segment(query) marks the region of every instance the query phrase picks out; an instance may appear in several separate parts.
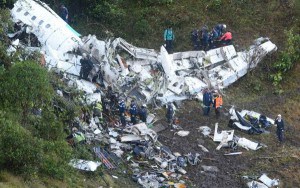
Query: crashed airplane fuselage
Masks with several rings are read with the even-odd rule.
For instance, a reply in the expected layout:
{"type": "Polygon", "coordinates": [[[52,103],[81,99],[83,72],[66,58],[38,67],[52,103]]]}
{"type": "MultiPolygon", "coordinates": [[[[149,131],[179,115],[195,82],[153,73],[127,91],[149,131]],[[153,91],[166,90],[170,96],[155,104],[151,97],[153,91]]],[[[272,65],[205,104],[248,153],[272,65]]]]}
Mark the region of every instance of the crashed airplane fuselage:
{"type": "MultiPolygon", "coordinates": [[[[98,82],[101,80],[102,84],[112,86],[114,90],[125,96],[135,96],[141,103],[159,102],[162,104],[174,101],[187,99],[198,94],[201,100],[201,91],[207,87],[217,89],[225,88],[247,73],[251,69],[255,67],[267,54],[276,50],[277,46],[264,37],[256,40],[254,45],[250,46],[249,50],[240,52],[236,52],[235,47],[231,45],[210,50],[206,52],[202,51],[190,51],[168,54],[165,48],[162,46],[159,52],[152,49],[140,48],[134,46],[130,44],[123,39],[119,38],[112,40],[102,41],[91,35],[80,38],[80,35],[67,24],[53,11],[47,5],[40,1],[34,0],[18,0],[11,11],[13,21],[27,28],[26,33],[32,33],[37,37],[41,44],[40,50],[44,52],[47,65],[50,69],[55,68],[69,75],[79,76],[81,67],[80,62],[82,52],[89,54],[94,66],[89,75],[89,79],[98,82]],[[92,79],[96,77],[102,79],[92,79]]],[[[90,89],[86,92],[93,92],[90,89]]]]}

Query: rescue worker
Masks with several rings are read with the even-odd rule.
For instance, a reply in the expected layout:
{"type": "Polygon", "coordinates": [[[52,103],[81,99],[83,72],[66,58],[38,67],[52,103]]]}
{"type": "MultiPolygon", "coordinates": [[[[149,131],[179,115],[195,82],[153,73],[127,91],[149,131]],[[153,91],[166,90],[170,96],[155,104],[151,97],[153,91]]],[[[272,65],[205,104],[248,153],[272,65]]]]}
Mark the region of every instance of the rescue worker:
{"type": "Polygon", "coordinates": [[[172,123],[174,115],[174,111],[173,106],[171,102],[168,102],[167,107],[167,111],[166,115],[167,121],[169,124],[173,124],[172,123]]]}
{"type": "Polygon", "coordinates": [[[67,137],[67,139],[70,145],[71,144],[72,146],[76,146],[78,144],[83,144],[85,141],[86,140],[84,134],[75,127],[73,127],[72,130],[72,134],[67,137]]]}
{"type": "Polygon", "coordinates": [[[279,142],[282,143],[283,141],[284,124],[284,122],[280,114],[279,113],[276,119],[275,118],[275,123],[277,127],[277,131],[276,132],[279,142]]]}
{"type": "Polygon", "coordinates": [[[199,36],[198,30],[194,29],[191,34],[191,38],[193,45],[193,50],[199,50],[200,49],[199,36]]]}
{"type": "Polygon", "coordinates": [[[216,118],[218,119],[220,116],[220,111],[222,107],[223,103],[223,100],[221,95],[217,92],[216,92],[214,96],[214,101],[213,106],[215,109],[216,118]]]}
{"type": "Polygon", "coordinates": [[[97,116],[102,124],[103,121],[103,117],[102,114],[103,108],[102,103],[103,102],[99,101],[97,103],[96,101],[94,108],[93,113],[94,111],[94,116],[97,116]]]}
{"type": "Polygon", "coordinates": [[[130,105],[130,109],[129,110],[131,118],[131,122],[133,125],[137,124],[137,120],[136,117],[138,113],[136,104],[134,100],[132,100],[130,105]]]}
{"type": "Polygon", "coordinates": [[[68,23],[69,13],[68,14],[68,9],[63,5],[61,5],[60,8],[60,15],[63,20],[67,23],[68,23]]]}
{"type": "Polygon", "coordinates": [[[204,26],[203,28],[202,26],[200,39],[201,45],[201,49],[205,51],[209,50],[208,49],[209,39],[209,34],[207,26],[204,26]]]}
{"type": "Polygon", "coordinates": [[[166,47],[166,49],[168,53],[172,53],[173,49],[173,42],[175,38],[175,35],[174,34],[171,26],[169,26],[166,30],[165,28],[164,35],[164,39],[166,47]]]}
{"type": "Polygon", "coordinates": [[[203,96],[203,115],[205,116],[209,116],[210,108],[211,105],[213,104],[212,95],[208,88],[207,87],[204,91],[203,96]]]}
{"type": "Polygon", "coordinates": [[[214,28],[216,31],[219,39],[223,34],[224,34],[226,29],[226,25],[224,24],[217,24],[214,28]]]}
{"type": "Polygon", "coordinates": [[[82,55],[82,59],[80,59],[81,66],[80,73],[80,78],[82,78],[86,80],[88,79],[88,76],[93,67],[93,63],[91,61],[88,57],[86,53],[83,53],[82,55]]]}
{"type": "Polygon", "coordinates": [[[208,38],[209,44],[209,49],[213,49],[217,47],[217,41],[219,37],[218,35],[218,31],[214,28],[213,29],[209,35],[209,40],[208,38]]]}
{"type": "Polygon", "coordinates": [[[220,39],[221,43],[222,43],[226,45],[231,45],[232,43],[232,33],[229,31],[227,31],[220,39]]]}
{"type": "Polygon", "coordinates": [[[147,108],[146,104],[143,104],[141,108],[139,113],[140,119],[141,121],[146,123],[147,117],[147,108]]]}
{"type": "Polygon", "coordinates": [[[122,126],[124,126],[125,128],[126,124],[125,114],[126,108],[125,102],[122,98],[119,102],[119,107],[118,105],[119,109],[119,113],[120,119],[122,126]]]}

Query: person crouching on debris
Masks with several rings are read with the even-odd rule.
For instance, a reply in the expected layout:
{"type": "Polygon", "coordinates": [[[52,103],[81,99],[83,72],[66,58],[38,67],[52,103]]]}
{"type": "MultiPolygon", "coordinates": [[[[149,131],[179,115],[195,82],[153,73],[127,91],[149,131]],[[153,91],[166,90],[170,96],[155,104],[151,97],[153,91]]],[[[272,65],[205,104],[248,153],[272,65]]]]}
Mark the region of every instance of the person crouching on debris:
{"type": "Polygon", "coordinates": [[[226,25],[224,24],[217,24],[214,28],[217,32],[218,38],[222,36],[225,32],[226,28],[226,25]]]}
{"type": "Polygon", "coordinates": [[[214,94],[214,101],[213,106],[215,109],[216,118],[219,118],[220,116],[220,111],[222,107],[223,103],[223,100],[221,95],[217,92],[217,93],[214,94]]]}
{"type": "Polygon", "coordinates": [[[68,9],[63,5],[61,5],[60,8],[60,15],[63,20],[67,23],[68,23],[68,16],[69,18],[68,9]]]}
{"type": "Polygon", "coordinates": [[[141,121],[146,123],[147,117],[147,108],[146,104],[143,104],[140,110],[139,115],[141,121]]]}
{"type": "Polygon", "coordinates": [[[76,146],[77,144],[81,144],[85,143],[86,140],[84,134],[75,127],[73,127],[72,130],[72,134],[67,137],[67,139],[70,145],[71,144],[72,146],[76,146]]]}
{"type": "Polygon", "coordinates": [[[277,131],[276,132],[279,142],[282,143],[283,141],[284,124],[284,122],[280,114],[279,114],[275,120],[275,123],[277,127],[277,131]]]}
{"type": "Polygon", "coordinates": [[[206,88],[204,91],[203,96],[203,115],[205,116],[209,116],[210,108],[210,107],[213,103],[211,91],[210,93],[209,89],[206,88]]]}
{"type": "Polygon", "coordinates": [[[169,124],[173,124],[172,123],[174,115],[174,111],[173,106],[171,102],[168,102],[167,107],[167,111],[166,115],[167,121],[169,124]]]}
{"type": "Polygon", "coordinates": [[[125,113],[126,109],[125,103],[124,99],[121,99],[119,102],[118,108],[119,106],[119,114],[121,123],[124,128],[126,125],[125,113]]]}
{"type": "Polygon", "coordinates": [[[130,110],[129,110],[131,118],[131,122],[133,125],[137,124],[137,120],[136,117],[138,113],[137,111],[137,107],[135,102],[136,101],[132,100],[130,106],[130,110]]]}
{"type": "Polygon", "coordinates": [[[232,43],[232,33],[229,31],[227,31],[220,39],[221,43],[222,43],[226,45],[231,45],[232,43]]]}
{"type": "Polygon", "coordinates": [[[173,49],[173,42],[175,37],[171,26],[169,26],[166,30],[165,28],[164,35],[164,39],[166,47],[166,49],[168,53],[172,53],[173,49]]]}

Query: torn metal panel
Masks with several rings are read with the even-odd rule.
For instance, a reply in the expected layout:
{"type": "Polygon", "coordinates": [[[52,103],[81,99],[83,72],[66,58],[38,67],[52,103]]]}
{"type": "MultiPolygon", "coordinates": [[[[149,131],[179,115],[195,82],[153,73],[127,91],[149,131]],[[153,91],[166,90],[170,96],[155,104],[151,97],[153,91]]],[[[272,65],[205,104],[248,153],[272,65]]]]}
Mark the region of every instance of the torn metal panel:
{"type": "Polygon", "coordinates": [[[94,171],[98,168],[97,167],[101,165],[101,162],[96,162],[83,160],[79,159],[80,160],[74,159],[72,159],[69,164],[75,168],[78,169],[86,171],[94,171]]]}
{"type": "Polygon", "coordinates": [[[256,150],[260,149],[262,146],[259,145],[259,143],[254,142],[245,138],[239,138],[237,143],[238,145],[239,146],[240,146],[247,149],[256,150]]]}
{"type": "Polygon", "coordinates": [[[126,142],[139,141],[144,139],[140,136],[131,134],[132,135],[123,135],[121,138],[121,142],[126,142]]]}
{"type": "Polygon", "coordinates": [[[218,123],[216,123],[215,126],[215,128],[213,140],[215,142],[221,142],[225,136],[226,140],[226,142],[231,141],[233,140],[234,132],[234,130],[224,131],[223,131],[220,133],[218,133],[218,123]]]}
{"type": "Polygon", "coordinates": [[[279,180],[277,179],[271,179],[265,174],[263,174],[259,179],[259,180],[269,187],[271,187],[279,185],[279,180]]]}
{"type": "Polygon", "coordinates": [[[89,94],[95,93],[93,92],[96,91],[97,88],[96,85],[88,81],[84,80],[76,80],[76,84],[78,89],[83,91],[89,94]]]}
{"type": "Polygon", "coordinates": [[[248,188],[267,188],[269,187],[264,184],[256,181],[252,181],[247,183],[248,188]]]}

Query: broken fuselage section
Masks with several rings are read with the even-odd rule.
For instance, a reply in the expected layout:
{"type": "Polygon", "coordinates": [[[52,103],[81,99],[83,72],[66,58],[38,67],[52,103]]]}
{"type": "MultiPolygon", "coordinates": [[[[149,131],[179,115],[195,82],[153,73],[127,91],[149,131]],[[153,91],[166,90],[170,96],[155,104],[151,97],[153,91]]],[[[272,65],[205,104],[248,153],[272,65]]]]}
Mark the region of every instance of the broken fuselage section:
{"type": "Polygon", "coordinates": [[[124,39],[120,38],[105,41],[99,40],[93,35],[82,37],[66,23],[49,7],[43,2],[36,0],[18,0],[11,11],[11,14],[14,22],[26,28],[26,33],[33,33],[38,39],[41,45],[40,50],[44,52],[46,64],[50,69],[55,69],[65,73],[76,80],[80,74],[82,53],[87,53],[93,63],[93,69],[89,72],[88,81],[92,82],[96,82],[103,86],[111,85],[114,90],[124,97],[133,96],[141,103],[147,103],[162,104],[179,100],[183,100],[197,96],[202,100],[201,91],[205,88],[221,89],[228,86],[244,75],[251,69],[255,67],[267,54],[277,50],[277,46],[266,38],[261,38],[256,40],[254,45],[250,46],[248,50],[237,52],[233,45],[226,46],[206,51],[195,51],[177,52],[170,55],[162,45],[159,52],[152,49],[140,48],[128,43],[124,39]]]}

